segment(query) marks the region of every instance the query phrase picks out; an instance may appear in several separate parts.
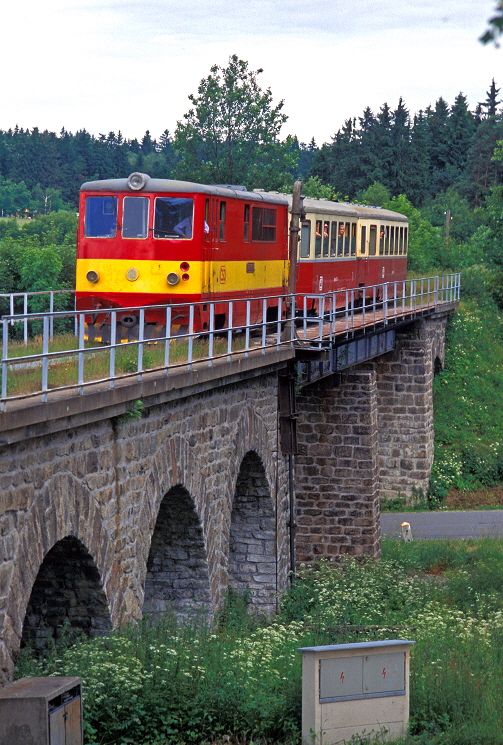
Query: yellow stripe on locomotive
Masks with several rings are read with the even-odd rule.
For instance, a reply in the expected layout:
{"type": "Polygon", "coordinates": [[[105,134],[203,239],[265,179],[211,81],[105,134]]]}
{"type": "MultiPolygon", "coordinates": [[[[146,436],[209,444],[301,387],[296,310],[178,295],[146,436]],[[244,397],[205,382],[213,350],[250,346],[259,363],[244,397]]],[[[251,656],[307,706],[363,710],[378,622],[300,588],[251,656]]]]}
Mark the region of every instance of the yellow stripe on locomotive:
{"type": "Polygon", "coordinates": [[[237,293],[260,289],[282,288],[288,269],[287,262],[280,260],[256,261],[219,261],[205,262],[196,261],[181,263],[177,261],[160,261],[129,259],[106,259],[77,259],[76,291],[82,293],[95,293],[100,296],[106,293],[145,294],[165,294],[169,296],[186,295],[199,295],[205,293],[237,293]]]}

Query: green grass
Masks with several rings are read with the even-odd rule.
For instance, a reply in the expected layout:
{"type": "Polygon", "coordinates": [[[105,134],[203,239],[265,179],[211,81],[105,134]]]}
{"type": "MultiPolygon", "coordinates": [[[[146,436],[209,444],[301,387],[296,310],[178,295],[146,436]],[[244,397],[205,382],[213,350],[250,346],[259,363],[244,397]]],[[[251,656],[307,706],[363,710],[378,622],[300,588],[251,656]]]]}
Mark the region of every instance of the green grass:
{"type": "Polygon", "coordinates": [[[247,608],[245,597],[231,595],[220,619],[210,626],[203,618],[183,625],[167,614],[154,623],[145,621],[104,638],[58,646],[41,659],[25,649],[18,660],[17,675],[51,674],[82,675],[84,682],[86,743],[117,745],[134,742],[140,745],[219,743],[228,735],[233,743],[283,743],[293,745],[300,743],[301,665],[297,646],[405,637],[416,641],[411,654],[411,711],[410,734],[402,742],[408,745],[503,745],[503,676],[503,541],[494,538],[477,541],[384,542],[382,562],[348,560],[341,568],[326,564],[302,571],[292,589],[282,598],[281,613],[271,622],[254,618],[247,608]]]}
{"type": "MultiPolygon", "coordinates": [[[[8,378],[8,395],[13,396],[39,392],[41,388],[41,365],[37,363],[19,363],[19,366],[9,365],[8,378]]],[[[84,366],[84,381],[90,382],[107,378],[110,373],[110,348],[97,343],[86,342],[86,351],[84,366]]],[[[78,355],[57,357],[50,363],[48,376],[50,389],[78,384],[78,355]]],[[[116,348],[115,375],[125,375],[135,373],[137,369],[138,343],[129,343],[116,348]]],[[[143,371],[164,367],[165,351],[164,343],[148,342],[143,346],[143,371]]],[[[26,345],[21,342],[10,342],[9,347],[9,359],[42,353],[42,337],[35,337],[26,345]]],[[[185,339],[170,341],[170,365],[180,365],[188,362],[188,344],[185,339]]],[[[49,348],[50,353],[78,349],[78,341],[73,334],[54,335],[49,348]]],[[[207,338],[194,340],[192,357],[193,361],[202,360],[209,356],[209,343],[207,338]]],[[[223,338],[215,338],[213,351],[214,355],[225,355],[227,351],[227,340],[223,338]]],[[[235,334],[232,345],[232,352],[243,351],[245,342],[243,334],[235,334]]]]}
{"type": "Polygon", "coordinates": [[[435,459],[432,473],[430,495],[440,502],[445,498],[450,489],[468,490],[500,482],[503,478],[503,354],[503,320],[495,306],[478,304],[472,301],[462,303],[448,327],[445,365],[445,369],[435,377],[434,387],[435,435],[435,459]]]}

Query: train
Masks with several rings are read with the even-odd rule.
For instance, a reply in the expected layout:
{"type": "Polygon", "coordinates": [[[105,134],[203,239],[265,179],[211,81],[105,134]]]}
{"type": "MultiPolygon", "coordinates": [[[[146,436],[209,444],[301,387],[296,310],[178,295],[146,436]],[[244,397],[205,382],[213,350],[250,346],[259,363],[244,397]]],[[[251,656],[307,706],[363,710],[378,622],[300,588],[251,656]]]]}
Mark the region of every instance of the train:
{"type": "MultiPolygon", "coordinates": [[[[247,191],[243,186],[202,184],[154,178],[142,173],[132,173],[129,177],[85,182],[80,191],[76,273],[76,310],[85,311],[90,338],[106,325],[112,309],[118,309],[117,320],[131,338],[137,338],[138,314],[124,309],[145,306],[146,339],[164,334],[165,311],[157,306],[173,305],[172,322],[186,328],[188,310],[184,303],[197,303],[193,329],[203,331],[209,328],[211,305],[213,328],[224,329],[228,322],[228,300],[248,300],[249,321],[261,319],[266,301],[268,320],[277,318],[278,298],[289,294],[289,226],[292,196],[259,190],[247,191]]],[[[380,208],[304,198],[298,243],[296,293],[312,296],[309,311],[316,312],[317,295],[352,288],[362,288],[360,295],[365,297],[367,287],[406,279],[408,221],[404,215],[380,208]]],[[[233,325],[244,323],[245,303],[237,303],[233,325]]]]}

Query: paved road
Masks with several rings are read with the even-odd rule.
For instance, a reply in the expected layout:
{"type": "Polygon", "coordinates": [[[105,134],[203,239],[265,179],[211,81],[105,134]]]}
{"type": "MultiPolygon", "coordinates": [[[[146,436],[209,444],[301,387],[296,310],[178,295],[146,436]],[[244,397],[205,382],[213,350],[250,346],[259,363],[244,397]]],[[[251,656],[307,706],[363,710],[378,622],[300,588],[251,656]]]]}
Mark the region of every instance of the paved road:
{"type": "Polygon", "coordinates": [[[392,538],[400,536],[400,524],[405,521],[410,523],[413,539],[455,539],[478,538],[493,536],[503,536],[503,510],[482,510],[480,511],[466,511],[385,513],[381,515],[381,528],[383,537],[392,538]]]}

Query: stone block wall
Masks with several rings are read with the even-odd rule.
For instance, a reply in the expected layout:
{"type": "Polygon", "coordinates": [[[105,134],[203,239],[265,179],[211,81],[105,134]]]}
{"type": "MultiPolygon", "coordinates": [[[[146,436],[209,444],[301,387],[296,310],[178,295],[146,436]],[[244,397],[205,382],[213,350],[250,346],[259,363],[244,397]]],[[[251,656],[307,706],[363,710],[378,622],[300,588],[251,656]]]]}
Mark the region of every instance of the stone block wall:
{"type": "Polygon", "coordinates": [[[296,555],[297,565],[314,561],[321,558],[337,559],[344,555],[365,555],[377,557],[380,553],[377,442],[377,397],[375,371],[354,369],[339,376],[333,376],[303,388],[297,400],[298,421],[297,432],[299,454],[296,458],[295,473],[297,514],[296,519],[296,555]]]}
{"type": "Polygon", "coordinates": [[[397,333],[395,350],[370,364],[376,372],[377,396],[379,468],[379,492],[382,500],[402,496],[409,499],[416,493],[427,495],[434,451],[433,402],[433,380],[435,367],[443,367],[445,348],[445,332],[446,318],[418,322],[401,333],[397,333]]]}
{"type": "Polygon", "coordinates": [[[119,625],[142,615],[143,610],[163,610],[169,602],[183,614],[205,605],[211,614],[222,604],[230,571],[233,582],[251,584],[252,599],[262,611],[274,610],[277,594],[286,588],[289,570],[288,531],[288,484],[286,459],[278,450],[277,415],[277,372],[225,385],[217,383],[208,391],[147,406],[140,421],[107,419],[67,429],[64,421],[59,431],[0,448],[0,684],[10,678],[28,610],[27,636],[43,621],[80,620],[87,631],[119,625]],[[58,575],[58,562],[51,561],[48,571],[39,571],[51,551],[62,561],[74,557],[58,575]],[[86,596],[93,611],[86,616],[81,612],[86,596]],[[229,557],[229,535],[236,547],[229,557]]]}

